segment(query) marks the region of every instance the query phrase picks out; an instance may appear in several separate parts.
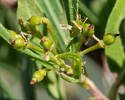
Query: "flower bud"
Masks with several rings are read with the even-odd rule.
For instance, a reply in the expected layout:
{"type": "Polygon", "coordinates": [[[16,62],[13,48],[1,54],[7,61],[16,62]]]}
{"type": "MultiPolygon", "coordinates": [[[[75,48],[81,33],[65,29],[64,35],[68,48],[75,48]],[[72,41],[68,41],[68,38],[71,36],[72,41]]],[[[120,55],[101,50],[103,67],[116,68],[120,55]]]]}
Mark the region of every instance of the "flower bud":
{"type": "Polygon", "coordinates": [[[30,83],[31,84],[35,84],[33,83],[40,82],[42,79],[43,81],[44,76],[46,75],[46,71],[44,70],[40,70],[36,71],[33,75],[33,77],[30,83]]]}
{"type": "Polygon", "coordinates": [[[85,25],[84,23],[83,30],[83,34],[85,37],[89,37],[93,35],[94,33],[94,26],[95,25],[86,23],[85,25]]]}
{"type": "Polygon", "coordinates": [[[103,41],[105,44],[106,45],[110,45],[114,43],[115,41],[115,35],[114,35],[110,33],[108,34],[105,36],[104,35],[103,41]]]}
{"type": "Polygon", "coordinates": [[[31,25],[39,25],[41,22],[41,17],[36,16],[32,16],[28,21],[29,21],[31,25]]]}
{"type": "Polygon", "coordinates": [[[82,33],[82,21],[78,21],[80,20],[76,21],[71,21],[73,22],[72,31],[73,33],[71,34],[75,35],[76,33],[76,35],[80,33],[81,31],[82,33]]]}
{"type": "Polygon", "coordinates": [[[52,39],[51,39],[48,37],[44,36],[41,41],[40,43],[45,49],[50,50],[51,50],[53,46],[53,42],[52,39]]]}

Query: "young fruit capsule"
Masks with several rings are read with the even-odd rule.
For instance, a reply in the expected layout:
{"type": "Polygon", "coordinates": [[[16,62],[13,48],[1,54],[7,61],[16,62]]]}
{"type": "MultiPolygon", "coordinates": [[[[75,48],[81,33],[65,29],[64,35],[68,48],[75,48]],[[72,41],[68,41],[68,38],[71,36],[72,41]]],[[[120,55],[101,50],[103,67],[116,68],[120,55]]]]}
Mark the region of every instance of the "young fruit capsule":
{"type": "MultiPolygon", "coordinates": [[[[47,51],[51,51],[55,56],[57,53],[54,47],[54,45],[52,39],[51,39],[48,37],[44,36],[41,41],[40,43],[42,47],[43,46],[45,49],[46,54],[45,52],[47,58],[49,58],[47,56],[47,51]]],[[[47,59],[46,60],[49,61],[47,59]]]]}
{"type": "Polygon", "coordinates": [[[20,38],[16,38],[12,44],[13,44],[14,48],[19,49],[26,46],[26,44],[24,40],[25,39],[20,38]]]}
{"type": "Polygon", "coordinates": [[[51,39],[48,37],[44,36],[41,41],[40,43],[45,49],[50,50],[53,48],[53,43],[52,39],[51,39]]]}
{"type": "Polygon", "coordinates": [[[40,82],[42,79],[43,81],[43,79],[46,74],[46,70],[42,69],[44,70],[39,70],[34,73],[33,76],[33,77],[30,83],[32,85],[37,82],[40,82]]]}
{"type": "Polygon", "coordinates": [[[32,16],[28,21],[29,21],[31,25],[37,25],[41,24],[42,20],[41,21],[41,17],[36,16],[32,16]]]}
{"type": "Polygon", "coordinates": [[[105,36],[104,35],[103,41],[105,44],[106,45],[110,45],[114,43],[115,41],[115,37],[117,37],[113,34],[110,33],[108,34],[105,36]]]}

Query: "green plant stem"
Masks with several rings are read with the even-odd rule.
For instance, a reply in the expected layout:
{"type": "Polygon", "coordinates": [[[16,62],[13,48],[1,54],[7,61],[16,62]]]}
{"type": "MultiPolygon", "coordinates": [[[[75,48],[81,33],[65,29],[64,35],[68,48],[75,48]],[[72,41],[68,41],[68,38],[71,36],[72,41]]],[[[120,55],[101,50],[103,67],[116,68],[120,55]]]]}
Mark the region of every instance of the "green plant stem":
{"type": "Polygon", "coordinates": [[[78,42],[78,44],[76,48],[75,53],[79,53],[78,52],[85,38],[82,34],[78,42]]]}
{"type": "Polygon", "coordinates": [[[82,52],[79,53],[80,56],[83,56],[84,54],[88,53],[94,50],[96,50],[96,49],[103,48],[105,45],[101,39],[100,44],[99,43],[96,44],[94,46],[90,47],[82,51],[82,52]],[[103,47],[100,46],[102,45],[103,47]],[[102,44],[100,45],[100,44],[102,44]]]}
{"type": "Polygon", "coordinates": [[[47,26],[47,30],[48,29],[51,35],[52,36],[55,43],[57,47],[59,53],[62,53],[62,50],[58,42],[54,32],[53,30],[50,22],[47,18],[44,17],[41,19],[43,24],[44,22],[47,26]]]}
{"type": "Polygon", "coordinates": [[[76,46],[78,40],[78,36],[75,36],[73,40],[72,41],[72,47],[71,45],[72,49],[72,52],[75,52],[76,46]]]}
{"type": "Polygon", "coordinates": [[[96,98],[96,100],[110,100],[108,98],[103,95],[93,82],[93,81],[89,79],[89,78],[84,75],[83,75],[81,80],[80,83],[78,83],[80,86],[87,90],[90,94],[96,98]]]}
{"type": "Polygon", "coordinates": [[[68,82],[73,83],[79,83],[81,81],[78,79],[76,79],[72,77],[70,77],[67,75],[63,73],[61,73],[55,69],[53,70],[63,79],[68,82]]]}
{"type": "Polygon", "coordinates": [[[116,81],[112,87],[109,93],[109,98],[112,100],[116,100],[116,94],[119,87],[123,81],[124,79],[125,81],[125,64],[122,71],[123,72],[121,72],[116,81]]]}

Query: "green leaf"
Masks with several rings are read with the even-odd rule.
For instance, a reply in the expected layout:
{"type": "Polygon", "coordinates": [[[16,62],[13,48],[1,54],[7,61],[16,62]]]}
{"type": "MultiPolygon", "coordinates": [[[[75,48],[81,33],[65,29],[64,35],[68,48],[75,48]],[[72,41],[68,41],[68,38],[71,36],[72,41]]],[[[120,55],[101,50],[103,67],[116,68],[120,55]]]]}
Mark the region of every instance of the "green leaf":
{"type": "MultiPolygon", "coordinates": [[[[45,61],[44,57],[42,56],[37,55],[37,54],[32,51],[28,49],[23,50],[25,49],[18,49],[18,51],[29,57],[30,57],[30,59],[38,61],[43,65],[47,67],[52,67],[52,64],[48,63],[50,62],[45,61]]],[[[0,23],[0,35],[7,43],[12,44],[9,42],[9,38],[14,39],[16,39],[3,27],[0,23]]]]}
{"type": "Polygon", "coordinates": [[[61,25],[61,20],[64,20],[60,18],[61,14],[62,16],[63,10],[59,1],[60,0],[36,0],[39,4],[42,9],[44,9],[45,14],[46,16],[50,21],[52,25],[52,27],[54,31],[58,41],[63,51],[64,50],[65,50],[66,47],[65,42],[68,36],[68,34],[66,34],[64,30],[62,30],[59,26],[60,23],[61,25]]]}
{"type": "MultiPolygon", "coordinates": [[[[11,86],[9,86],[9,84],[4,83],[6,82],[0,81],[0,92],[1,94],[1,90],[7,94],[8,98],[13,99],[17,98],[13,92],[12,90],[13,90],[11,86]]],[[[0,99],[2,99],[1,97],[0,99]]]]}
{"type": "MultiPolygon", "coordinates": [[[[124,61],[125,59],[125,55],[122,44],[121,39],[120,37],[117,37],[115,42],[114,44],[110,46],[105,48],[106,54],[108,61],[109,66],[111,70],[111,71],[115,72],[119,72],[120,70],[123,66],[124,61]]],[[[114,34],[119,33],[119,29],[121,21],[125,18],[125,11],[124,13],[125,9],[125,5],[124,0],[117,0],[113,9],[109,17],[106,28],[105,34],[110,33],[114,34]]]]}
{"type": "Polygon", "coordinates": [[[6,63],[2,61],[0,61],[0,98],[2,100],[1,95],[3,96],[1,93],[2,91],[3,95],[5,93],[6,94],[8,99],[18,99],[18,98],[15,94],[12,87],[12,84],[8,83],[8,80],[6,80],[6,76],[7,78],[9,74],[9,79],[11,80],[16,79],[16,81],[19,81],[19,72],[20,74],[19,70],[9,64],[6,63]],[[7,76],[6,74],[7,72],[7,76]]]}
{"type": "Polygon", "coordinates": [[[35,91],[33,90],[35,90],[34,86],[32,86],[31,87],[30,82],[32,78],[33,65],[31,60],[23,56],[22,58],[23,58],[21,62],[22,66],[21,64],[21,73],[22,83],[22,87],[23,93],[26,99],[35,100],[35,91]]]}
{"type": "MultiPolygon", "coordinates": [[[[79,0],[62,0],[62,3],[64,7],[66,13],[68,24],[71,24],[69,25],[73,24],[72,21],[77,19],[78,9],[78,4],[79,0]]],[[[73,51],[74,53],[75,50],[78,37],[76,36],[72,41],[72,46],[71,51],[73,51]]]]}
{"type": "Polygon", "coordinates": [[[42,8],[40,6],[36,0],[18,0],[18,5],[17,14],[17,18],[22,18],[24,20],[28,20],[31,16],[35,15],[34,16],[36,15],[37,16],[43,17],[44,12],[42,8]]]}
{"type": "Polygon", "coordinates": [[[80,11],[79,11],[82,16],[82,17],[87,16],[88,17],[88,21],[89,19],[92,23],[96,24],[100,21],[99,20],[95,14],[88,8],[87,7],[87,6],[80,1],[79,5],[80,11]]]}

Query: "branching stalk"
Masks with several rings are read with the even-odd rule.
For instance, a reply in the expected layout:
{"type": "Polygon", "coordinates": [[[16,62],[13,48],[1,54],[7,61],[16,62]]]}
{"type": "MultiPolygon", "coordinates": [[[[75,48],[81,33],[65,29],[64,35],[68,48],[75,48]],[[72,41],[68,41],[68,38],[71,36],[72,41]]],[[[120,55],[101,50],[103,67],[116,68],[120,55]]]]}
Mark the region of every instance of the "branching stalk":
{"type": "Polygon", "coordinates": [[[82,82],[78,83],[79,85],[85,89],[91,94],[92,94],[92,97],[93,95],[96,99],[97,100],[110,100],[102,94],[96,86],[90,79],[83,75],[82,82]]]}
{"type": "Polygon", "coordinates": [[[76,54],[79,50],[85,38],[85,37],[81,35],[80,40],[79,39],[78,44],[76,48],[75,52],[76,54]]]}
{"type": "Polygon", "coordinates": [[[103,41],[100,41],[100,43],[98,43],[93,46],[88,48],[79,53],[80,56],[83,56],[85,54],[88,53],[94,50],[99,49],[99,48],[103,48],[102,46],[105,46],[105,44],[103,43],[103,41]],[[102,43],[100,44],[100,43],[102,43]],[[103,45],[101,46],[101,45],[103,45]]]}

